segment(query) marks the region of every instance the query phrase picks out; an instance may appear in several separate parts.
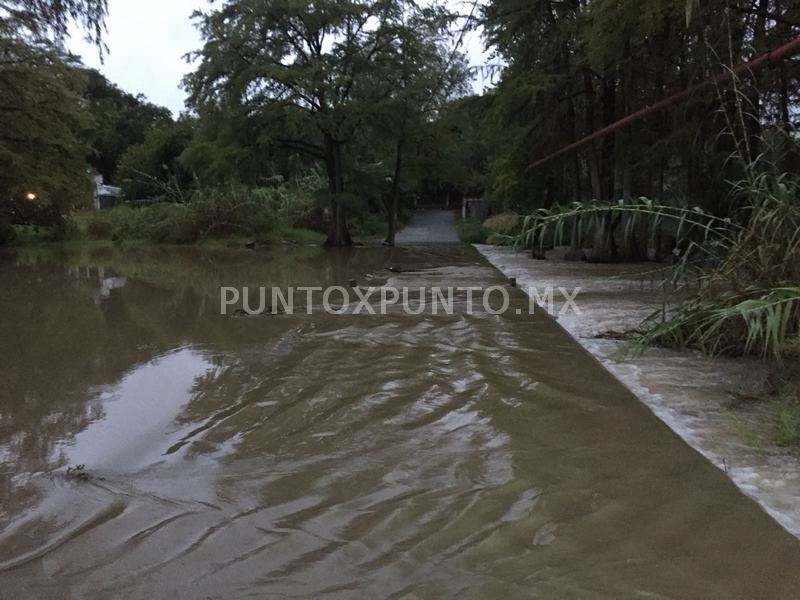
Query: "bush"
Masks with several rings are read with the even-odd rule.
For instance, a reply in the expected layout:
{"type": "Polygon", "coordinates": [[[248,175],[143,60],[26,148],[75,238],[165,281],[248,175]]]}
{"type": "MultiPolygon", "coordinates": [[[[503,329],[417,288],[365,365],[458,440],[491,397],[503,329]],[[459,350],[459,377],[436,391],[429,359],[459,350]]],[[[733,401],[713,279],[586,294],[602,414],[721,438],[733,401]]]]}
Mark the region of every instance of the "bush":
{"type": "Polygon", "coordinates": [[[516,235],[520,233],[522,228],[522,219],[519,215],[512,213],[502,213],[491,217],[483,223],[484,227],[493,233],[503,235],[516,235]]]}
{"type": "Polygon", "coordinates": [[[350,228],[351,234],[357,236],[373,237],[385,234],[387,230],[386,218],[382,215],[373,213],[369,213],[353,219],[350,228]]]}
{"type": "Polygon", "coordinates": [[[146,210],[125,205],[121,205],[113,208],[88,212],[77,219],[81,220],[85,219],[85,232],[91,239],[126,239],[145,238],[144,231],[144,225],[146,210]]]}
{"type": "Polygon", "coordinates": [[[88,236],[97,239],[129,240],[140,239],[161,243],[190,244],[206,238],[232,235],[266,237],[275,229],[284,229],[304,220],[308,220],[315,209],[314,195],[302,186],[290,186],[248,188],[239,184],[198,190],[186,196],[183,202],[169,202],[147,203],[136,206],[122,205],[110,209],[90,212],[86,217],[85,229],[88,236]]]}
{"type": "Polygon", "coordinates": [[[481,222],[476,220],[461,220],[456,226],[459,237],[463,243],[485,243],[491,232],[485,228],[481,222]]]}
{"type": "Polygon", "coordinates": [[[484,228],[491,232],[487,239],[488,243],[500,245],[507,244],[513,244],[516,238],[522,231],[522,217],[513,213],[502,213],[489,218],[484,223],[484,228]]]}
{"type": "Polygon", "coordinates": [[[203,231],[200,225],[199,215],[190,206],[183,204],[158,204],[141,210],[141,219],[138,224],[138,232],[130,237],[142,238],[159,243],[187,244],[194,243],[203,237],[203,231]]]}
{"type": "Polygon", "coordinates": [[[14,227],[6,220],[0,218],[0,246],[7,245],[15,241],[17,236],[14,227]]]}
{"type": "Polygon", "coordinates": [[[62,217],[57,220],[49,227],[47,239],[51,241],[65,241],[76,238],[79,232],[77,227],[73,220],[65,217],[62,217]]]}
{"type": "Polygon", "coordinates": [[[270,190],[257,189],[252,190],[242,186],[228,186],[221,188],[213,188],[196,191],[185,206],[191,211],[195,220],[194,225],[199,238],[229,235],[255,235],[262,232],[269,232],[274,228],[278,220],[277,215],[279,209],[273,201],[274,197],[270,190]]]}
{"type": "Polygon", "coordinates": [[[106,239],[111,238],[113,231],[113,225],[110,219],[96,218],[91,218],[87,220],[86,228],[86,232],[89,237],[93,239],[106,239]]]}

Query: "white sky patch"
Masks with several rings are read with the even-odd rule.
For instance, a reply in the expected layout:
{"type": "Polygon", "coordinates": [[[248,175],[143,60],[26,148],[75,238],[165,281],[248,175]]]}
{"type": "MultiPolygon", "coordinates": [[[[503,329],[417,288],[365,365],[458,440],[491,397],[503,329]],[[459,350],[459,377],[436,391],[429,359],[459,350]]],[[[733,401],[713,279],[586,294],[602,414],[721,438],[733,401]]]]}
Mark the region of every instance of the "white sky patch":
{"type": "Polygon", "coordinates": [[[189,52],[199,49],[201,45],[200,35],[189,16],[197,9],[207,10],[209,4],[207,0],[110,0],[105,41],[109,51],[102,64],[97,48],[83,40],[80,32],[76,31],[67,45],[69,50],[81,56],[86,65],[97,69],[110,80],[124,90],[134,94],[143,93],[150,101],[167,107],[176,115],[184,109],[185,92],[180,87],[181,80],[191,69],[183,57],[189,52]]]}
{"type": "MultiPolygon", "coordinates": [[[[183,110],[186,93],[179,87],[183,76],[193,69],[183,58],[186,54],[199,49],[202,45],[199,33],[189,16],[196,10],[207,11],[216,4],[205,0],[110,0],[105,41],[109,51],[101,64],[98,48],[84,41],[80,30],[74,30],[67,46],[70,51],[82,57],[84,64],[98,70],[125,91],[135,94],[142,93],[152,102],[169,108],[176,117],[183,110]]],[[[480,33],[472,31],[465,34],[461,50],[467,54],[470,66],[478,66],[493,62],[488,53],[484,51],[480,33]]],[[[471,4],[460,0],[449,0],[453,9],[462,13],[468,12],[471,4]]],[[[477,75],[472,83],[477,93],[489,87],[490,82],[477,75]]]]}

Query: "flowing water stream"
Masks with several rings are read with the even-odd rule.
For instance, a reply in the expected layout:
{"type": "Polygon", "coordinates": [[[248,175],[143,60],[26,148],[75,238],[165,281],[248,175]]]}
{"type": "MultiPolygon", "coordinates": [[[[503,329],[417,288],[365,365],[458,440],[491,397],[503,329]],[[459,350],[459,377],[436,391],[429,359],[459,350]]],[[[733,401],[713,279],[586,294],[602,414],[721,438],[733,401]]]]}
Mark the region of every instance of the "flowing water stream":
{"type": "Polygon", "coordinates": [[[241,318],[219,314],[219,286],[347,285],[470,286],[504,285],[504,279],[471,247],[456,245],[330,252],[312,248],[280,248],[262,252],[145,249],[24,251],[0,257],[0,598],[407,598],[800,598],[800,544],[658,419],[548,316],[527,314],[527,297],[511,289],[511,309],[503,314],[465,313],[461,296],[454,315],[409,315],[398,309],[381,316],[304,314],[241,318]]]}
{"type": "Polygon", "coordinates": [[[638,356],[627,351],[625,342],[608,334],[638,329],[645,318],[661,310],[666,299],[661,281],[664,273],[654,274],[654,263],[593,264],[566,261],[559,255],[564,249],[553,252],[549,261],[532,260],[524,253],[501,247],[479,246],[480,251],[507,276],[517,278],[521,288],[551,286],[571,289],[580,288],[577,304],[582,313],[571,311],[559,316],[559,323],[689,444],[729,476],[743,492],[750,496],[790,532],[800,538],[800,459],[797,454],[775,444],[774,415],[768,403],[757,400],[772,393],[772,370],[768,362],[751,359],[719,357],[710,358],[693,351],[651,348],[638,356]]]}

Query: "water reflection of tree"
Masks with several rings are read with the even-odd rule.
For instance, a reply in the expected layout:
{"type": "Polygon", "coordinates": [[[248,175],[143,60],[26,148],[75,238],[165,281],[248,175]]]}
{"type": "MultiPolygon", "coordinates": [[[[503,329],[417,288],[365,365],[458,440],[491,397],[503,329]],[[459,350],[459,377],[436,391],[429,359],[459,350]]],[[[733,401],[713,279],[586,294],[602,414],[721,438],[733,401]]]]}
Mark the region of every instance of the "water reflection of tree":
{"type": "MultiPolygon", "coordinates": [[[[0,442],[3,472],[39,472],[53,467],[52,451],[55,442],[75,435],[93,419],[86,402],[100,388],[120,380],[131,368],[182,344],[197,344],[232,350],[270,333],[246,323],[237,323],[218,315],[220,285],[259,286],[320,285],[345,282],[356,273],[351,272],[352,255],[312,248],[280,248],[270,253],[228,252],[202,252],[195,249],[92,249],[73,252],[57,247],[50,249],[27,249],[0,263],[0,378],[0,442]],[[129,279],[123,288],[113,289],[96,305],[99,266],[129,279]]],[[[381,255],[364,251],[358,270],[380,269],[381,255]]],[[[8,474],[0,476],[8,485],[8,474]]]]}
{"type": "MultiPolygon", "coordinates": [[[[101,416],[102,403],[90,403],[104,388],[117,382],[132,369],[176,347],[188,345],[203,347],[212,361],[222,365],[226,355],[250,361],[252,369],[268,375],[271,357],[280,355],[279,344],[309,322],[295,319],[230,319],[219,315],[219,289],[222,285],[268,287],[347,285],[352,278],[365,282],[364,275],[387,276],[384,266],[402,264],[406,268],[425,266],[430,254],[398,249],[359,248],[329,252],[318,248],[277,248],[264,252],[230,251],[205,252],[194,248],[101,248],[74,250],[59,247],[20,250],[15,257],[0,260],[0,381],[0,498],[10,501],[12,492],[19,501],[26,491],[11,488],[11,474],[42,472],[62,465],[53,450],[58,443],[72,438],[101,416]],[[98,266],[126,279],[125,285],[99,297],[98,266]]],[[[192,401],[180,421],[191,422],[213,413],[216,403],[225,402],[218,394],[203,394],[204,382],[199,381],[192,401]]],[[[240,392],[245,382],[231,382],[234,387],[240,392]]],[[[302,360],[303,356],[290,356],[281,360],[302,360]]],[[[212,380],[205,388],[219,384],[212,380]]]]}

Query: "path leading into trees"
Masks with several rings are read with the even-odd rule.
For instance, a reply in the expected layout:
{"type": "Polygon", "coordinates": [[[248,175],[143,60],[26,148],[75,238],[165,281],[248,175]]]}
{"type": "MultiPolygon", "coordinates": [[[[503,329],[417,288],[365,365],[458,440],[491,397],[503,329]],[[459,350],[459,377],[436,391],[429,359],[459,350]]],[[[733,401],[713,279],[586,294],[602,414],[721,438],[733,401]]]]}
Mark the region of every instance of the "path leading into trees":
{"type": "Polygon", "coordinates": [[[396,234],[396,244],[401,245],[413,245],[429,243],[458,243],[459,239],[455,227],[455,212],[451,210],[437,210],[433,209],[417,211],[412,217],[408,225],[396,234]]]}

